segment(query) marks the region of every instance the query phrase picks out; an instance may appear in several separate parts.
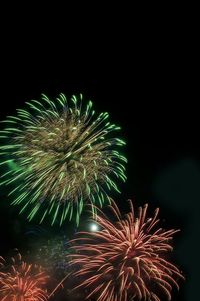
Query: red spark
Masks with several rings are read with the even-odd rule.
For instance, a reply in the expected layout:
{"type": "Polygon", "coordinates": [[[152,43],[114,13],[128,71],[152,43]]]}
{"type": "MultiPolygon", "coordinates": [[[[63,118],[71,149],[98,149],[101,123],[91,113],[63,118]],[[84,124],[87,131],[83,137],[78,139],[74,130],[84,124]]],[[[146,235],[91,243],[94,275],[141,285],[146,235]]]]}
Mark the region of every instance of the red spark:
{"type": "Polygon", "coordinates": [[[0,295],[1,301],[47,301],[47,292],[44,286],[45,286],[48,277],[45,274],[41,267],[35,265],[29,264],[23,261],[19,253],[15,258],[12,258],[12,265],[7,264],[4,258],[0,257],[0,295]]]}
{"type": "Polygon", "coordinates": [[[178,268],[167,260],[168,253],[172,250],[171,241],[175,233],[179,231],[174,229],[165,231],[161,228],[157,227],[159,221],[158,217],[159,209],[156,209],[153,217],[147,218],[147,211],[148,205],[139,208],[136,215],[132,204],[130,201],[131,211],[123,219],[116,205],[111,208],[118,220],[116,223],[112,223],[101,211],[96,218],[99,226],[102,230],[95,232],[82,232],[78,233],[78,238],[71,241],[73,253],[75,254],[71,255],[71,265],[75,269],[72,275],[79,282],[73,289],[84,288],[89,292],[86,298],[95,297],[97,301],[114,301],[143,300],[160,301],[165,296],[170,300],[173,285],[179,289],[177,282],[179,278],[184,278],[178,268]]]}

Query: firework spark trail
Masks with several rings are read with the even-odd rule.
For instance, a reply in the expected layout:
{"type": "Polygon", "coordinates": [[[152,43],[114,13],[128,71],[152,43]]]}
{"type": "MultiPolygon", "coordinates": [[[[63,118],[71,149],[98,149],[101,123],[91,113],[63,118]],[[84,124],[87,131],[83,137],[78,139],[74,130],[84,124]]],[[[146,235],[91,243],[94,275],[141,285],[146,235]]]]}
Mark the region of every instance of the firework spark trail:
{"type": "Polygon", "coordinates": [[[38,215],[41,223],[50,213],[53,225],[57,220],[61,225],[66,218],[70,220],[75,216],[77,225],[85,202],[97,205],[102,207],[105,202],[110,203],[110,198],[108,193],[111,189],[118,190],[115,180],[126,180],[124,163],[128,160],[118,152],[118,148],[124,146],[125,142],[121,139],[112,136],[112,132],[116,131],[121,128],[110,123],[108,113],[102,113],[96,116],[90,100],[86,106],[82,106],[82,94],[79,98],[73,95],[69,102],[63,93],[54,101],[50,100],[46,95],[42,95],[42,101],[33,100],[27,103],[28,110],[18,109],[17,116],[8,116],[4,122],[6,126],[0,133],[1,144],[0,149],[1,163],[2,167],[10,166],[9,170],[2,175],[0,185],[14,185],[14,189],[10,191],[9,195],[17,195],[12,204],[22,204],[21,213],[27,210],[29,221],[38,215]]]}
{"type": "Polygon", "coordinates": [[[166,231],[157,227],[159,222],[158,215],[160,209],[156,209],[153,218],[147,218],[147,204],[142,208],[141,206],[136,215],[132,203],[130,202],[131,208],[131,212],[123,218],[115,204],[112,210],[119,221],[113,223],[99,210],[97,221],[101,230],[97,232],[80,232],[77,238],[71,241],[73,253],[70,257],[71,266],[75,269],[69,276],[73,276],[79,283],[74,289],[81,288],[81,287],[89,290],[87,298],[94,297],[99,301],[114,301],[143,300],[160,301],[165,296],[167,300],[171,300],[172,287],[174,286],[179,289],[177,282],[179,278],[184,278],[178,268],[167,260],[167,255],[172,249],[170,242],[175,234],[178,230],[170,230],[166,231]]]}
{"type": "Polygon", "coordinates": [[[4,259],[0,256],[0,295],[1,301],[45,301],[48,299],[47,292],[45,288],[46,283],[48,278],[45,274],[41,267],[35,265],[29,264],[23,261],[20,254],[18,254],[17,258],[12,258],[12,265],[7,264],[4,259]]]}

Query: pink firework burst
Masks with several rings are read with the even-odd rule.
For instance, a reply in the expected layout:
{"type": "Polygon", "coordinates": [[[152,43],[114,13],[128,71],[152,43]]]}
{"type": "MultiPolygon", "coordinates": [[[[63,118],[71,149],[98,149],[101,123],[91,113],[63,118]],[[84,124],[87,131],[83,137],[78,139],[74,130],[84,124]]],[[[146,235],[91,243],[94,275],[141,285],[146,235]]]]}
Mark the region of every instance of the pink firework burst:
{"type": "Polygon", "coordinates": [[[96,219],[101,230],[96,232],[80,232],[77,238],[71,241],[74,253],[71,257],[71,264],[74,269],[73,276],[79,282],[73,289],[85,288],[88,293],[86,299],[93,298],[99,301],[115,301],[144,300],[159,301],[166,298],[171,301],[171,294],[173,286],[179,288],[177,281],[180,278],[185,279],[177,267],[168,261],[167,256],[172,249],[171,242],[173,236],[178,230],[170,230],[166,231],[158,227],[159,220],[158,218],[159,208],[156,209],[153,217],[147,218],[147,211],[148,205],[139,208],[136,215],[132,204],[130,201],[131,211],[123,219],[116,205],[111,208],[118,221],[113,223],[100,211],[96,219]]]}
{"type": "Polygon", "coordinates": [[[35,265],[29,264],[23,261],[19,253],[16,258],[12,258],[12,265],[6,263],[4,259],[0,256],[0,300],[3,301],[45,301],[48,299],[46,290],[45,285],[47,281],[47,277],[41,267],[35,265]]]}

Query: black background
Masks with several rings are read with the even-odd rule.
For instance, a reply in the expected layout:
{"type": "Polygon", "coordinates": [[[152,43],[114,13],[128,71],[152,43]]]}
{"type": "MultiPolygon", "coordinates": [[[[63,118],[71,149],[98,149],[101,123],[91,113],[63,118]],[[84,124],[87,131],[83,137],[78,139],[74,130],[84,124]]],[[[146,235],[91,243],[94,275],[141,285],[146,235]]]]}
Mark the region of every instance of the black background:
{"type": "MultiPolygon", "coordinates": [[[[24,107],[24,102],[33,99],[39,99],[41,93],[45,93],[50,97],[56,97],[61,91],[67,95],[82,93],[93,101],[97,111],[108,111],[113,122],[122,126],[121,136],[128,142],[125,152],[128,158],[128,165],[127,169],[128,181],[121,186],[122,194],[115,197],[123,211],[123,204],[129,198],[133,198],[136,205],[141,205],[148,202],[153,209],[159,205],[161,212],[161,221],[166,228],[180,228],[181,232],[176,235],[174,242],[174,260],[186,276],[186,282],[181,284],[180,293],[174,292],[172,300],[198,300],[199,252],[199,216],[200,208],[199,195],[200,168],[199,125],[199,65],[197,61],[197,37],[195,33],[195,20],[177,10],[176,15],[161,15],[157,20],[153,15],[146,19],[141,10],[136,22],[136,12],[120,15],[111,10],[104,15],[96,10],[98,21],[93,13],[87,17],[77,13],[76,9],[72,12],[66,10],[60,18],[54,20],[54,14],[24,15],[23,22],[19,17],[8,27],[4,22],[1,40],[1,73],[0,120],[15,113],[16,108],[24,107]],[[42,25],[38,25],[38,17],[42,25]]],[[[26,243],[23,239],[24,227],[26,223],[8,203],[4,192],[1,187],[1,214],[0,223],[1,227],[0,246],[1,254],[6,255],[12,247],[26,250],[26,243]]],[[[11,22],[11,15],[5,23],[11,22]]]]}

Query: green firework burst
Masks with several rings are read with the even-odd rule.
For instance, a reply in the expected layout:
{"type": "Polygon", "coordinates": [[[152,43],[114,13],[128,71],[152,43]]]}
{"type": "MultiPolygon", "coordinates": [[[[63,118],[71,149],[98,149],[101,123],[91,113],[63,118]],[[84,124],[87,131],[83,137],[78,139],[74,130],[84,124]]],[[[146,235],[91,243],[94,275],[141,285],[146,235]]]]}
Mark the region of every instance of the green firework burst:
{"type": "Polygon", "coordinates": [[[67,217],[70,221],[74,216],[77,224],[84,205],[88,202],[101,207],[106,202],[110,202],[109,191],[113,189],[118,191],[116,180],[126,181],[124,164],[128,160],[117,150],[126,143],[118,138],[113,137],[111,133],[121,128],[110,123],[108,113],[102,113],[96,116],[95,112],[92,108],[91,100],[85,106],[82,102],[82,96],[73,96],[68,101],[63,93],[53,101],[43,94],[41,100],[26,101],[27,109],[17,109],[17,116],[8,116],[4,122],[6,126],[0,133],[1,144],[0,149],[1,160],[0,164],[8,169],[1,176],[1,185],[14,185],[9,194],[15,196],[12,205],[21,204],[22,207],[20,213],[26,211],[28,220],[32,220],[38,214],[41,223],[47,215],[51,215],[51,225],[59,220],[60,226],[67,217]]]}

